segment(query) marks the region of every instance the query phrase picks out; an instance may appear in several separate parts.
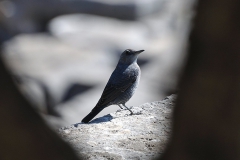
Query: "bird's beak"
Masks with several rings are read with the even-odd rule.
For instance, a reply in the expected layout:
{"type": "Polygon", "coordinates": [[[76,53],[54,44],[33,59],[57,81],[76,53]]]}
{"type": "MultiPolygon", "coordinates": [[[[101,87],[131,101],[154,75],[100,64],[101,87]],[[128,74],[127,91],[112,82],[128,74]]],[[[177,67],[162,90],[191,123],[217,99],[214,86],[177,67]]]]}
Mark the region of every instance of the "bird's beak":
{"type": "Polygon", "coordinates": [[[136,51],[133,53],[138,54],[139,54],[145,50],[138,50],[140,51],[136,51]]]}

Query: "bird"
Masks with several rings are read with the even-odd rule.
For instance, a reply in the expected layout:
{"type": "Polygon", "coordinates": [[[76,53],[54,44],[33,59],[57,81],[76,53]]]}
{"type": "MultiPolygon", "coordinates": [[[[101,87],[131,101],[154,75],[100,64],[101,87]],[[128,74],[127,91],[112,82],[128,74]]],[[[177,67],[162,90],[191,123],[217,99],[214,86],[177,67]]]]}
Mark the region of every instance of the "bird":
{"type": "Polygon", "coordinates": [[[126,49],[121,55],[115,69],[111,75],[107,83],[99,100],[96,105],[86,117],[82,119],[81,123],[87,123],[92,120],[95,116],[105,108],[111,105],[117,105],[122,109],[121,105],[125,107],[126,109],[130,111],[131,115],[134,113],[124,104],[132,97],[136,90],[140,80],[141,72],[140,68],[137,63],[137,60],[140,53],[144,51],[145,50],[134,51],[136,50],[130,49],[126,49]]]}

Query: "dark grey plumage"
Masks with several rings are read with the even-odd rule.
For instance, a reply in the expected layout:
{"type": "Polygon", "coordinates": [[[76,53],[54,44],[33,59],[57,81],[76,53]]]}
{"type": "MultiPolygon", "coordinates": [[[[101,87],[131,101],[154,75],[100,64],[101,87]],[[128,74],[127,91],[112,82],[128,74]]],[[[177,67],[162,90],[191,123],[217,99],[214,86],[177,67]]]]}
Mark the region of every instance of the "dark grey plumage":
{"type": "Polygon", "coordinates": [[[95,116],[105,108],[111,105],[117,105],[122,109],[121,105],[125,106],[133,115],[133,113],[125,104],[133,95],[136,89],[140,79],[141,72],[139,67],[137,63],[137,59],[139,54],[145,50],[135,51],[130,49],[126,49],[121,55],[119,61],[108,82],[103,92],[101,97],[96,105],[92,110],[82,121],[82,122],[87,123],[92,120],[95,116]]]}

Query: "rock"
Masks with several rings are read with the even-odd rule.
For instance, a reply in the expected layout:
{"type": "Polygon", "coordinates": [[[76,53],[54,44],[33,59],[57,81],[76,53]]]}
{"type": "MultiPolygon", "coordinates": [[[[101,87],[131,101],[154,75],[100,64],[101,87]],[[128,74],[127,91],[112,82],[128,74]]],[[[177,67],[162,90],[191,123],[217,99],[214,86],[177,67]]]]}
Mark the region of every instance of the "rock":
{"type": "Polygon", "coordinates": [[[135,115],[129,115],[129,110],[118,110],[118,111],[99,118],[95,119],[88,124],[83,124],[81,123],[59,129],[59,134],[72,145],[75,150],[86,159],[150,159],[159,156],[163,152],[171,130],[170,121],[172,110],[176,99],[176,95],[171,95],[161,101],[143,104],[138,107],[133,107],[132,109],[135,115]]]}
{"type": "Polygon", "coordinates": [[[56,0],[41,0],[43,1],[33,0],[29,1],[23,0],[5,1],[1,2],[2,13],[6,18],[5,23],[10,31],[14,33],[30,33],[44,30],[45,26],[44,22],[46,22],[57,15],[67,14],[72,13],[81,13],[98,15],[126,20],[135,20],[141,17],[147,16],[162,10],[164,8],[165,0],[123,0],[116,0],[112,1],[106,0],[83,0],[85,1],[77,0],[64,0],[60,1],[56,0]]]}
{"type": "Polygon", "coordinates": [[[80,48],[106,48],[113,49],[118,48],[116,49],[129,48],[139,48],[143,47],[144,49],[146,42],[147,44],[146,38],[148,31],[147,27],[142,24],[135,21],[121,21],[116,19],[92,15],[82,14],[73,14],[67,15],[59,16],[53,19],[49,24],[49,31],[55,36],[66,42],[67,42],[80,48]]]}
{"type": "Polygon", "coordinates": [[[112,17],[120,19],[129,20],[134,20],[141,17],[145,16],[150,15],[161,10],[164,6],[164,0],[140,0],[142,1],[136,0],[117,0],[113,1],[105,0],[90,0],[86,1],[66,1],[69,6],[71,5],[75,6],[70,8],[75,8],[77,12],[83,13],[94,14],[108,17],[112,17]]]}

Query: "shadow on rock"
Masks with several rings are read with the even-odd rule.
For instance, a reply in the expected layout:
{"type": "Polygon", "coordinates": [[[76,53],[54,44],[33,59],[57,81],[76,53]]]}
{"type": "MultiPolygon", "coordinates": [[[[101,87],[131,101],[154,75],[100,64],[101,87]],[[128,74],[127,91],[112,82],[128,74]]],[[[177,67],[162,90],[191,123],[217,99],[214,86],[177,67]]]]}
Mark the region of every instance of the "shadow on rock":
{"type": "Polygon", "coordinates": [[[99,123],[111,121],[113,118],[109,113],[108,115],[101,117],[95,119],[90,122],[91,124],[95,123],[99,123]]]}
{"type": "Polygon", "coordinates": [[[97,118],[88,123],[77,123],[73,125],[76,127],[81,124],[93,124],[97,123],[108,122],[112,120],[114,118],[109,114],[107,115],[106,115],[102,117],[97,118]]]}

